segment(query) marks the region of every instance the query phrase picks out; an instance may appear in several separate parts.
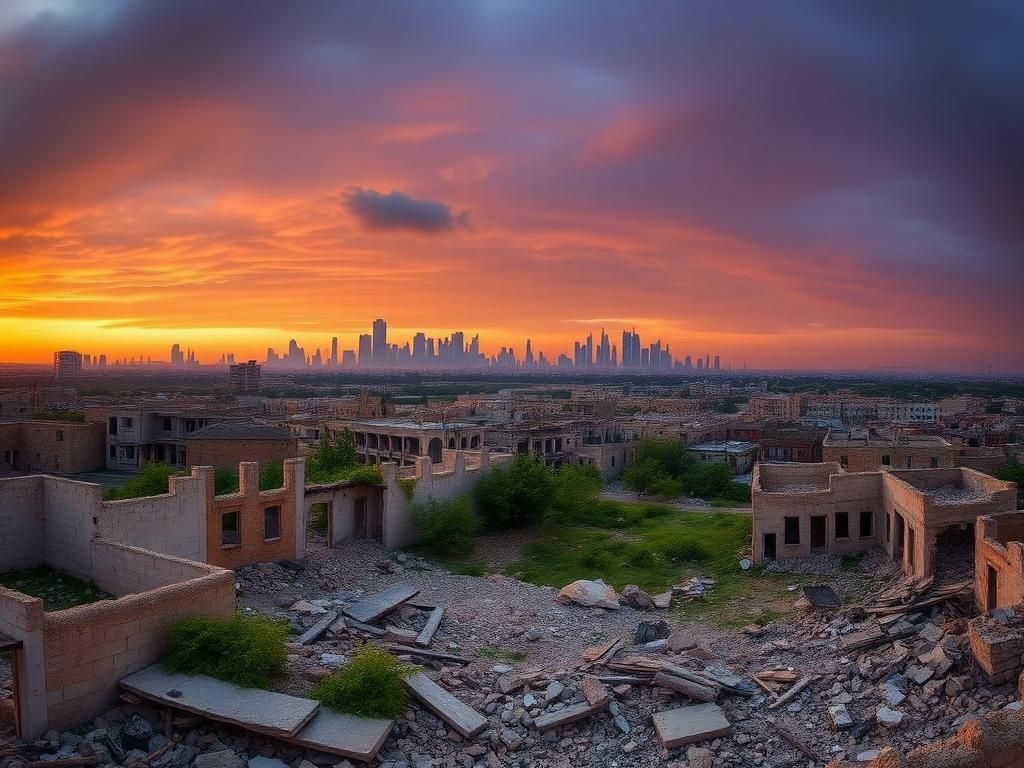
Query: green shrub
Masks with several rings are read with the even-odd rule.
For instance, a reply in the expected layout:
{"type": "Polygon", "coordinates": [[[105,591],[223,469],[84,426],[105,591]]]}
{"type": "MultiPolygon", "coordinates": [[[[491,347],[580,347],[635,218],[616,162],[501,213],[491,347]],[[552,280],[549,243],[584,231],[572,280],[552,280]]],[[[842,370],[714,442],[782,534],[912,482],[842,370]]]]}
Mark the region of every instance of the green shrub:
{"type": "Polygon", "coordinates": [[[634,547],[627,557],[628,564],[634,567],[641,568],[649,568],[655,565],[656,561],[654,555],[648,550],[642,547],[634,547]]]}
{"type": "Polygon", "coordinates": [[[325,429],[318,445],[306,458],[306,479],[308,483],[321,484],[336,482],[344,478],[349,470],[357,466],[357,460],[354,437],[351,431],[346,428],[334,440],[325,429]]]}
{"type": "Polygon", "coordinates": [[[268,490],[274,490],[283,488],[284,484],[283,464],[275,461],[267,464],[261,467],[259,479],[259,487],[261,491],[268,490]]]}
{"type": "Polygon", "coordinates": [[[289,635],[288,624],[261,617],[237,615],[228,619],[197,616],[180,620],[171,627],[168,634],[168,649],[163,664],[169,673],[204,674],[245,687],[266,687],[271,679],[285,673],[287,658],[286,641],[289,635]]]}
{"type": "Polygon", "coordinates": [[[121,487],[108,489],[104,494],[104,500],[116,500],[136,498],[166,494],[169,492],[169,477],[182,475],[183,471],[164,463],[155,462],[145,464],[140,472],[125,482],[121,487]]]}
{"type": "Polygon", "coordinates": [[[401,477],[398,481],[406,501],[411,501],[414,495],[417,482],[417,477],[401,477]]]}
{"type": "Polygon", "coordinates": [[[585,522],[597,504],[604,486],[604,477],[597,467],[588,464],[564,466],[555,474],[552,507],[553,512],[563,517],[566,521],[585,522]]]}
{"type": "Polygon", "coordinates": [[[325,706],[337,711],[364,717],[397,718],[402,714],[406,704],[406,694],[403,679],[416,670],[402,664],[386,650],[365,644],[356,649],[353,659],[339,670],[323,678],[311,695],[325,706]]]}
{"type": "Polygon", "coordinates": [[[551,474],[541,462],[528,456],[520,455],[515,458],[509,467],[495,467],[478,482],[474,493],[479,512],[486,527],[493,529],[504,529],[529,526],[540,523],[553,504],[554,482],[551,474]]]}
{"type": "Polygon", "coordinates": [[[682,540],[673,542],[665,546],[662,552],[666,559],[679,563],[684,562],[703,563],[707,562],[711,559],[711,555],[704,545],[699,542],[690,540],[682,540]]]}
{"type": "Polygon", "coordinates": [[[431,496],[425,503],[414,505],[412,509],[412,516],[422,547],[439,556],[466,557],[472,553],[474,546],[474,540],[480,526],[480,521],[472,511],[469,496],[461,496],[441,502],[431,496]]]}
{"type": "Polygon", "coordinates": [[[237,468],[233,469],[229,467],[219,467],[214,469],[214,489],[215,495],[223,495],[237,493],[239,490],[239,478],[237,468]]]}
{"type": "Polygon", "coordinates": [[[651,487],[650,492],[654,495],[667,498],[677,498],[683,495],[685,491],[682,480],[665,476],[656,480],[651,487]]]}

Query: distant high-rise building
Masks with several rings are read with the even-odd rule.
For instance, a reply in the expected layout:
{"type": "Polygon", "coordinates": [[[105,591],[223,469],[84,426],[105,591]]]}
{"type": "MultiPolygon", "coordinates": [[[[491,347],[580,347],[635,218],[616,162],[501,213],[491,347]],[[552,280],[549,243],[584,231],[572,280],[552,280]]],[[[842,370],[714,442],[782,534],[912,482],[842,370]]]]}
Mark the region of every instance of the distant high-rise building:
{"type": "Polygon", "coordinates": [[[698,371],[702,371],[703,369],[703,363],[704,363],[703,359],[699,358],[697,360],[697,366],[696,370],[698,371]]]}
{"type": "Polygon", "coordinates": [[[686,355],[684,365],[684,369],[688,371],[692,370],[693,366],[692,359],[690,355],[686,355]]]}
{"type": "Polygon", "coordinates": [[[83,363],[82,355],[78,352],[73,350],[66,350],[54,353],[54,373],[59,378],[79,375],[82,371],[83,363]]]}
{"type": "Polygon", "coordinates": [[[720,357],[719,355],[715,355],[714,360],[714,370],[719,372],[720,368],[720,357]]]}
{"type": "Polygon", "coordinates": [[[373,337],[369,334],[360,334],[358,342],[358,365],[361,367],[370,367],[373,363],[373,345],[372,347],[373,337]]]}
{"type": "Polygon", "coordinates": [[[232,391],[237,394],[257,394],[259,390],[261,366],[255,360],[251,360],[246,363],[241,363],[230,365],[229,370],[229,384],[232,391]]]}
{"type": "Polygon", "coordinates": [[[338,337],[332,337],[331,352],[330,363],[332,367],[337,367],[339,362],[338,355],[338,337]]]}
{"type": "Polygon", "coordinates": [[[342,355],[342,367],[347,368],[355,367],[357,364],[356,352],[352,350],[345,350],[342,355]]]}
{"type": "Polygon", "coordinates": [[[709,371],[710,369],[710,354],[706,354],[704,365],[705,371],[709,371]]]}
{"type": "Polygon", "coordinates": [[[98,367],[105,368],[107,365],[107,356],[104,354],[100,354],[98,360],[98,367]]]}
{"type": "Polygon", "coordinates": [[[640,354],[640,366],[647,368],[650,364],[650,349],[646,348],[642,348],[640,354]]]}
{"type": "Polygon", "coordinates": [[[373,322],[372,337],[372,359],[375,365],[386,365],[388,356],[387,325],[385,320],[378,318],[373,322]]]}
{"type": "Polygon", "coordinates": [[[533,367],[534,363],[534,358],[532,350],[532,344],[530,339],[526,339],[526,348],[524,362],[527,367],[533,367]]]}
{"type": "Polygon", "coordinates": [[[170,356],[171,360],[170,361],[172,368],[185,368],[185,357],[183,352],[182,352],[179,344],[174,344],[171,348],[170,356]]]}
{"type": "Polygon", "coordinates": [[[424,333],[419,332],[414,335],[412,350],[412,358],[414,363],[418,365],[422,365],[426,363],[426,337],[424,333]]]}

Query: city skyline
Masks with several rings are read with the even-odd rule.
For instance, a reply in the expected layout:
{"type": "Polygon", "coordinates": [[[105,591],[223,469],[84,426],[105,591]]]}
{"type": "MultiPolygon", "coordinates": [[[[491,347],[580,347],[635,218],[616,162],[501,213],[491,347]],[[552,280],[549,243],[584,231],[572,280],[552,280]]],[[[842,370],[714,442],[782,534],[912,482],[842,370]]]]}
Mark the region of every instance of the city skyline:
{"type": "Polygon", "coordinates": [[[344,349],[356,349],[367,318],[387,316],[396,335],[441,337],[460,327],[479,333],[489,355],[531,339],[534,350],[574,356],[571,342],[598,328],[633,328],[678,350],[714,350],[736,368],[875,369],[1024,372],[1022,221],[1018,208],[1024,196],[1024,60],[1018,50],[1024,19],[1013,4],[941,4],[928,8],[799,2],[739,8],[715,3],[646,3],[642,9],[603,0],[349,4],[311,0],[294,8],[272,3],[120,0],[111,3],[35,0],[0,7],[0,177],[0,361],[47,364],[56,349],[103,350],[108,357],[165,356],[172,342],[184,344],[208,360],[232,349],[239,360],[263,356],[268,340],[340,338],[344,349]]]}

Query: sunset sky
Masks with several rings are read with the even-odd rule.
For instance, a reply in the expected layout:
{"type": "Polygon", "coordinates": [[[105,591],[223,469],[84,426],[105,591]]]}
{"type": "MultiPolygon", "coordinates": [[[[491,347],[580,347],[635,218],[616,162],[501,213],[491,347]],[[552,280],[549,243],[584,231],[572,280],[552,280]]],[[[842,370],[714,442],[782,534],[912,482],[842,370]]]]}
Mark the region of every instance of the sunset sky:
{"type": "Polygon", "coordinates": [[[0,361],[46,362],[57,348],[168,360],[171,342],[191,347],[208,363],[225,352],[262,359],[267,346],[327,347],[333,334],[349,349],[377,316],[387,318],[395,342],[421,329],[433,335],[479,332],[486,352],[511,343],[521,357],[526,336],[552,359],[603,325],[619,345],[624,326],[671,344],[675,355],[717,353],[731,366],[1024,371],[1024,2],[682,2],[575,0],[262,1],[192,0],[6,0],[0,4],[0,361]]]}

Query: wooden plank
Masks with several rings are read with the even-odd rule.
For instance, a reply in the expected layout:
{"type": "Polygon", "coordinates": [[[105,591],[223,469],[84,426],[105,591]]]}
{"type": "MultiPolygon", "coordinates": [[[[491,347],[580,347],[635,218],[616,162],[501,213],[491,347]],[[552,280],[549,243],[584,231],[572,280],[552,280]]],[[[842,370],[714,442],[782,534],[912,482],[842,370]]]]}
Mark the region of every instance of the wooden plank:
{"type": "Polygon", "coordinates": [[[609,641],[603,645],[587,648],[582,651],[581,655],[584,660],[589,663],[595,663],[599,661],[603,658],[610,657],[625,642],[623,638],[618,638],[609,641]]]}
{"type": "Polygon", "coordinates": [[[665,688],[682,694],[692,699],[704,702],[712,702],[716,700],[718,693],[717,689],[696,683],[684,678],[675,676],[660,670],[653,679],[653,685],[665,688]]]}
{"type": "Polygon", "coordinates": [[[456,655],[408,646],[385,644],[384,648],[397,655],[407,654],[444,661],[451,661],[456,663],[467,664],[471,663],[474,659],[456,655]]]}
{"type": "Polygon", "coordinates": [[[771,727],[788,742],[795,747],[809,759],[813,762],[819,762],[819,756],[804,742],[795,735],[773,720],[765,718],[764,722],[771,727]]]}
{"type": "Polygon", "coordinates": [[[428,709],[450,725],[465,738],[472,738],[486,728],[488,720],[421,672],[405,679],[405,685],[413,695],[417,699],[428,709]]]}
{"type": "Polygon", "coordinates": [[[364,623],[368,623],[376,620],[409,600],[419,593],[419,589],[410,585],[400,583],[365,598],[350,606],[344,610],[345,615],[364,623]]]}
{"type": "Polygon", "coordinates": [[[775,709],[792,699],[799,693],[812,683],[817,677],[811,676],[802,679],[791,688],[784,693],[776,700],[769,705],[769,709],[775,709]]]}
{"type": "Polygon", "coordinates": [[[658,738],[664,748],[671,749],[688,744],[717,738],[727,735],[731,732],[731,726],[720,707],[714,704],[707,703],[693,706],[687,706],[653,714],[653,720],[658,738]]]}
{"type": "Polygon", "coordinates": [[[320,703],[310,700],[258,689],[247,689],[208,677],[165,673],[158,663],[120,680],[121,688],[166,706],[187,711],[209,719],[227,723],[278,738],[295,736],[316,714],[320,703]]]}
{"type": "Polygon", "coordinates": [[[598,711],[602,707],[594,707],[585,702],[568,706],[556,711],[538,716],[534,721],[535,727],[540,731],[547,730],[584,719],[598,711]]]}
{"type": "Polygon", "coordinates": [[[596,677],[590,676],[584,676],[579,683],[579,689],[586,699],[590,706],[597,708],[603,707],[609,703],[609,695],[606,688],[596,677]]]}
{"type": "Polygon", "coordinates": [[[346,627],[351,628],[375,637],[382,637],[386,634],[385,630],[371,625],[366,624],[355,619],[349,617],[345,619],[346,627]]]}
{"type": "Polygon", "coordinates": [[[444,607],[435,607],[432,611],[426,624],[415,640],[415,645],[422,647],[428,647],[443,618],[444,612],[444,607]]]}
{"type": "Polygon", "coordinates": [[[338,618],[338,612],[332,611],[327,614],[319,621],[308,629],[294,641],[301,645],[307,645],[322,636],[327,630],[338,618]]]}
{"type": "Polygon", "coordinates": [[[364,718],[337,712],[325,707],[294,737],[283,740],[302,747],[368,763],[373,761],[389,734],[393,726],[393,720],[364,718]]]}

